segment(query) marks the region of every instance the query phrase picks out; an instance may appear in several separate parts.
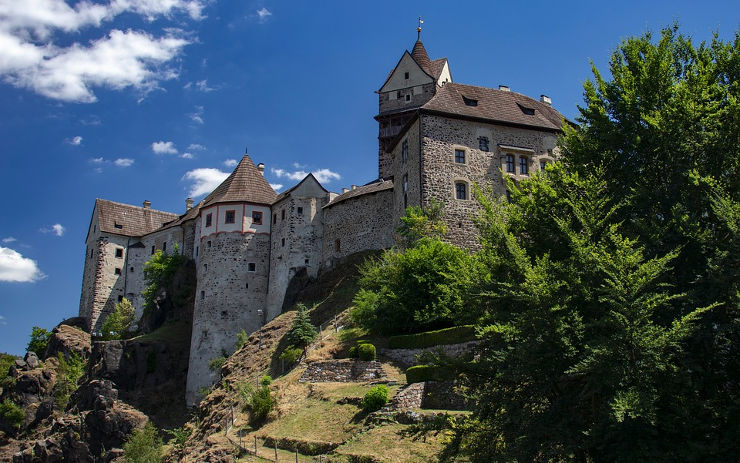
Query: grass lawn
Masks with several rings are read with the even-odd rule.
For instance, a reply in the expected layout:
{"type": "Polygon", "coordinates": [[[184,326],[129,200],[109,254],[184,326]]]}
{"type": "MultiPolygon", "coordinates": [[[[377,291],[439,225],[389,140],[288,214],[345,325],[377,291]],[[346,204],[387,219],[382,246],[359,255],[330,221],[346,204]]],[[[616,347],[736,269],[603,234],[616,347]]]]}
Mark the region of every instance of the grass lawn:
{"type": "Polygon", "coordinates": [[[444,447],[443,441],[444,435],[440,433],[436,434],[431,433],[420,437],[404,436],[403,432],[409,426],[398,424],[390,424],[377,427],[360,434],[350,441],[336,449],[336,453],[341,454],[374,456],[384,462],[403,463],[425,463],[436,461],[439,454],[444,447]]]}

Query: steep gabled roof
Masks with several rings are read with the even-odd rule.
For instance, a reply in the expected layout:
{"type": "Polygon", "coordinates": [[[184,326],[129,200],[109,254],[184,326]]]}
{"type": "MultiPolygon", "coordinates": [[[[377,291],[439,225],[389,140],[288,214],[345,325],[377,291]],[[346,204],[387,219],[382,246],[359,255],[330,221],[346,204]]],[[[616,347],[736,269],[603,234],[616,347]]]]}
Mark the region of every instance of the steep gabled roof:
{"type": "Polygon", "coordinates": [[[549,105],[518,93],[450,82],[438,89],[434,97],[421,107],[421,112],[442,113],[448,115],[472,118],[510,125],[525,126],[553,131],[559,131],[561,127],[563,116],[549,105]]]}
{"type": "Polygon", "coordinates": [[[447,62],[447,58],[442,58],[431,61],[428,67],[427,72],[433,76],[436,80],[438,80],[443,70],[445,65],[447,62]]]}
{"type": "Polygon", "coordinates": [[[225,202],[248,202],[269,205],[273,203],[277,195],[262,174],[257,168],[247,154],[245,155],[231,174],[199,204],[201,208],[213,204],[225,202]]]}
{"type": "Polygon", "coordinates": [[[164,224],[178,218],[177,214],[105,200],[103,199],[96,199],[96,207],[98,211],[98,224],[101,232],[134,237],[140,237],[160,228],[164,224]]]}
{"type": "Polygon", "coordinates": [[[288,196],[295,190],[305,182],[309,180],[309,179],[313,179],[319,186],[324,192],[328,193],[329,191],[324,188],[318,180],[314,177],[312,173],[310,173],[299,182],[295,185],[287,190],[279,194],[274,201],[275,204],[288,196]]]}

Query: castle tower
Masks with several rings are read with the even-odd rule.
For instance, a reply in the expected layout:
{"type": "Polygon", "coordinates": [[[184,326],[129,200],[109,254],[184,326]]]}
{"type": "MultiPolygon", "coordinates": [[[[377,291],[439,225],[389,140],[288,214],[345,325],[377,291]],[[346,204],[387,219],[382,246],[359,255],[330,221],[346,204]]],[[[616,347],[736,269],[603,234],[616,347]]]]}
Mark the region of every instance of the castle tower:
{"type": "Polygon", "coordinates": [[[270,258],[270,206],[277,196],[249,156],[245,155],[230,176],[200,203],[195,225],[195,250],[197,282],[191,341],[190,359],[186,390],[186,402],[191,406],[200,400],[199,389],[212,385],[218,378],[218,373],[210,371],[208,366],[211,359],[233,352],[237,333],[243,329],[249,334],[265,324],[270,258]]]}
{"type": "Polygon", "coordinates": [[[379,124],[379,177],[386,179],[393,177],[393,173],[390,167],[392,160],[388,152],[389,146],[414,116],[418,109],[435,96],[437,90],[452,80],[448,63],[446,58],[431,60],[420,38],[421,28],[418,28],[419,36],[411,52],[405,51],[396,65],[377,92],[379,97],[379,113],[375,118],[379,124]]]}

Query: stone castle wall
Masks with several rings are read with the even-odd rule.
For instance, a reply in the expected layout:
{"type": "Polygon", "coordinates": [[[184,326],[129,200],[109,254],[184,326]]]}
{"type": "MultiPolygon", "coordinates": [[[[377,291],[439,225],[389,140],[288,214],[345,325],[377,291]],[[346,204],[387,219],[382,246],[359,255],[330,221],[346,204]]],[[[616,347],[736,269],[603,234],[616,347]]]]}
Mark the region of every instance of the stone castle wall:
{"type": "Polygon", "coordinates": [[[394,174],[394,182],[392,210],[393,216],[392,227],[394,231],[400,224],[400,218],[404,215],[406,207],[417,206],[421,205],[420,136],[419,138],[420,121],[417,119],[395,146],[392,150],[391,159],[392,170],[394,174]],[[405,141],[408,146],[408,159],[404,162],[402,153],[405,141]],[[406,200],[404,200],[404,184],[406,180],[407,186],[406,200]]]}

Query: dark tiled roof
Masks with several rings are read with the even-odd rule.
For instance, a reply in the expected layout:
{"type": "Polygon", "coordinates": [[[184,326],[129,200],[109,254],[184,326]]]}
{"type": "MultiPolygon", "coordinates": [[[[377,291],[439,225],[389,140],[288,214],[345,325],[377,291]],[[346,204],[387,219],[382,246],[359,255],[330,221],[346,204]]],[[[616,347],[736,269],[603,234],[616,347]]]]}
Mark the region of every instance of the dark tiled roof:
{"type": "Polygon", "coordinates": [[[393,188],[393,182],[390,180],[381,180],[365,185],[341,194],[334,199],[323,208],[327,208],[346,200],[360,196],[391,189],[393,188]]]}
{"type": "Polygon", "coordinates": [[[142,236],[162,227],[162,225],[178,218],[177,214],[124,204],[101,199],[96,199],[96,206],[98,213],[98,221],[101,232],[136,237],[142,236]]]}
{"type": "Polygon", "coordinates": [[[560,130],[563,116],[549,105],[533,99],[518,93],[455,83],[448,83],[442,87],[438,89],[434,97],[421,107],[422,111],[436,112],[454,115],[488,120],[495,122],[526,126],[555,131],[560,130]]]}
{"type": "Polygon", "coordinates": [[[248,202],[269,205],[273,203],[277,195],[264,177],[251,160],[247,154],[242,159],[233,172],[200,203],[198,207],[204,207],[213,204],[225,202],[248,202]]]}
{"type": "Polygon", "coordinates": [[[429,73],[429,67],[431,63],[430,59],[425,48],[423,44],[420,40],[417,40],[412,50],[411,55],[412,57],[420,67],[429,73]]]}
{"type": "Polygon", "coordinates": [[[428,73],[437,80],[438,80],[444,68],[444,66],[447,62],[447,58],[442,58],[431,61],[427,70],[428,73]]]}

